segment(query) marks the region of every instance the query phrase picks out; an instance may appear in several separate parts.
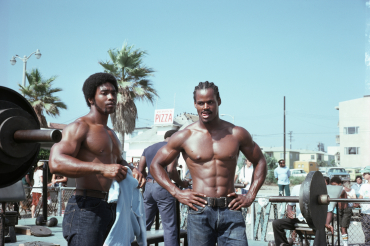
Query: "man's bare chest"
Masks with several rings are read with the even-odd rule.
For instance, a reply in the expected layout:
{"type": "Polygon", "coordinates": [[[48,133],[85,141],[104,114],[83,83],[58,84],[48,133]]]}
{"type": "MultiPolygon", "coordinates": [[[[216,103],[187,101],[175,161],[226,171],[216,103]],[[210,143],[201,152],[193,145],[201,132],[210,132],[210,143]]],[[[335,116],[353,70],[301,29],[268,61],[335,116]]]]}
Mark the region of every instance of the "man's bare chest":
{"type": "Polygon", "coordinates": [[[98,156],[101,155],[110,155],[112,154],[119,155],[120,151],[120,147],[118,139],[114,136],[112,132],[103,128],[92,128],[87,135],[86,140],[83,144],[84,148],[98,156]]]}
{"type": "Polygon", "coordinates": [[[226,161],[231,160],[237,158],[239,151],[239,142],[235,138],[231,137],[225,137],[220,139],[208,137],[189,139],[183,148],[187,156],[191,159],[196,162],[205,162],[213,160],[217,160],[226,161]]]}

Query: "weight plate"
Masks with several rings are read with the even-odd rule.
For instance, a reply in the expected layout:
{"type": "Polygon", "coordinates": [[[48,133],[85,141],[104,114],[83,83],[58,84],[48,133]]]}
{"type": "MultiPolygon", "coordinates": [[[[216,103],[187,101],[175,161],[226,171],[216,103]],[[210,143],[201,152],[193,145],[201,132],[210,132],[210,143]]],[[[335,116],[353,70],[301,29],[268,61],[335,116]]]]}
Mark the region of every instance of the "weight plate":
{"type": "MultiPolygon", "coordinates": [[[[35,123],[24,117],[20,116],[15,116],[11,117],[0,123],[0,149],[6,154],[12,157],[17,158],[21,158],[26,156],[34,150],[37,143],[19,143],[15,142],[14,137],[14,133],[18,130],[27,130],[34,129],[35,123]]],[[[16,109],[11,109],[12,112],[16,109]]],[[[16,165],[14,162],[12,165],[16,165]]],[[[1,116],[1,111],[0,114],[1,116]]],[[[1,118],[0,121],[1,122],[1,118]]]]}
{"type": "Polygon", "coordinates": [[[328,205],[322,205],[318,204],[318,196],[323,194],[327,194],[327,188],[322,173],[317,171],[311,171],[307,176],[305,180],[302,184],[300,190],[300,207],[302,214],[306,220],[306,221],[311,228],[318,230],[323,228],[325,224],[326,220],[327,210],[328,205]]]}
{"type": "MultiPolygon", "coordinates": [[[[0,188],[8,186],[16,182],[21,179],[36,162],[36,160],[40,147],[40,143],[35,143],[32,151],[31,151],[25,156],[20,158],[16,158],[6,154],[0,149],[0,188]]],[[[1,125],[3,121],[8,118],[4,116],[11,113],[16,115],[9,115],[12,116],[21,116],[27,118],[33,125],[32,129],[40,129],[40,124],[36,115],[30,103],[21,95],[17,92],[11,89],[1,86],[0,87],[0,109],[3,114],[4,112],[3,119],[0,124],[1,125]],[[13,111],[7,111],[11,109],[13,111]]],[[[3,133],[0,134],[2,137],[3,133]]],[[[1,144],[4,145],[3,141],[1,144]]]]}
{"type": "Polygon", "coordinates": [[[17,108],[21,108],[22,109],[31,115],[35,120],[37,124],[37,128],[40,129],[40,124],[31,104],[25,99],[22,95],[15,91],[6,87],[0,86],[0,109],[5,109],[10,108],[9,103],[16,105],[17,108]]]}
{"type": "Polygon", "coordinates": [[[30,230],[32,235],[40,237],[50,236],[52,233],[50,229],[46,227],[42,226],[31,226],[30,230]]]}
{"type": "Polygon", "coordinates": [[[0,164],[0,170],[5,170],[5,167],[15,167],[15,169],[14,170],[10,170],[6,172],[0,173],[0,188],[2,188],[11,185],[15,183],[27,174],[27,173],[31,168],[31,167],[35,165],[37,161],[37,157],[39,152],[40,146],[40,144],[37,144],[36,150],[34,154],[29,157],[26,161],[19,166],[15,166],[5,165],[1,163],[0,164]]]}
{"type": "MultiPolygon", "coordinates": [[[[3,145],[0,148],[0,173],[5,173],[16,170],[17,167],[27,162],[34,154],[37,149],[38,143],[15,143],[9,129],[6,127],[0,129],[0,145],[3,145]],[[12,146],[20,147],[21,149],[17,155],[22,157],[15,158],[2,149],[12,148],[12,146]],[[23,151],[23,146],[24,148],[25,151],[23,151]]],[[[32,116],[25,111],[19,107],[17,108],[12,108],[0,110],[0,125],[5,121],[11,117],[18,116],[23,118],[28,121],[30,125],[27,127],[23,127],[23,129],[37,129],[37,124],[32,116]]],[[[12,106],[12,103],[10,103],[5,106],[12,106]]],[[[15,130],[20,130],[19,128],[15,130]]]]}

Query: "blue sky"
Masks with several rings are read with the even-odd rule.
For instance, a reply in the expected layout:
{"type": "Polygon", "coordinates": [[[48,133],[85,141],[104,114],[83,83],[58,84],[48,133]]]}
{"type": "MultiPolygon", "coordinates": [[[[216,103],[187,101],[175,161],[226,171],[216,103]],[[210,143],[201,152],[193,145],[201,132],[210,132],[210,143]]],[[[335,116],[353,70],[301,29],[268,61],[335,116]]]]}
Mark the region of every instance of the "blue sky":
{"type": "MultiPolygon", "coordinates": [[[[38,60],[32,55],[27,64],[27,69],[38,68],[45,77],[59,75],[53,86],[64,89],[57,95],[68,105],[68,110],[63,110],[58,118],[47,117],[48,122],[69,123],[88,112],[81,88],[86,78],[93,73],[104,71],[97,61],[108,59],[107,49],[121,47],[125,41],[149,53],[143,62],[157,72],[151,79],[160,96],[157,103],[153,105],[137,102],[139,118],[137,126],[150,126],[154,119],[154,109],[173,108],[175,100],[175,114],[183,112],[197,113],[193,106],[192,93],[198,82],[207,80],[218,84],[222,101],[219,113],[234,115],[236,124],[244,127],[252,134],[259,146],[283,146],[283,97],[286,96],[287,114],[287,131],[293,131],[292,148],[297,149],[303,148],[314,149],[320,141],[326,146],[335,145],[335,136],[338,132],[338,112],[334,108],[341,101],[359,98],[370,93],[365,86],[365,30],[366,16],[364,0],[323,0],[205,1],[87,1],[5,0],[0,2],[0,30],[2,34],[0,41],[0,84],[18,91],[18,85],[22,80],[22,61],[18,59],[16,65],[11,66],[9,61],[14,54],[25,56],[39,49],[43,56],[38,60]]],[[[224,116],[225,120],[232,121],[231,117],[224,116]]]]}

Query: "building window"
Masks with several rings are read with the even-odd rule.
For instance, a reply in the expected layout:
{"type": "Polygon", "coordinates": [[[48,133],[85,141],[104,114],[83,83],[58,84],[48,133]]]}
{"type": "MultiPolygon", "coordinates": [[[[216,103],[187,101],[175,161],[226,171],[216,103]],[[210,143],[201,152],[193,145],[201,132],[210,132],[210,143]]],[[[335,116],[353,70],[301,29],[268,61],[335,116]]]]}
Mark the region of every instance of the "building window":
{"type": "Polygon", "coordinates": [[[310,166],[313,166],[312,162],[311,164],[310,162],[310,166]]]}
{"type": "Polygon", "coordinates": [[[344,127],[344,134],[358,134],[359,128],[360,127],[344,127]]]}
{"type": "Polygon", "coordinates": [[[322,160],[322,156],[320,155],[318,155],[318,160],[322,160]]]}
{"type": "Polygon", "coordinates": [[[345,147],[344,150],[345,154],[348,155],[358,155],[359,153],[359,149],[361,148],[357,147],[345,147]]]}
{"type": "Polygon", "coordinates": [[[315,158],[315,156],[313,155],[311,155],[311,160],[314,160],[315,158]]]}
{"type": "Polygon", "coordinates": [[[299,159],[299,155],[300,154],[296,153],[296,159],[299,159]]]}

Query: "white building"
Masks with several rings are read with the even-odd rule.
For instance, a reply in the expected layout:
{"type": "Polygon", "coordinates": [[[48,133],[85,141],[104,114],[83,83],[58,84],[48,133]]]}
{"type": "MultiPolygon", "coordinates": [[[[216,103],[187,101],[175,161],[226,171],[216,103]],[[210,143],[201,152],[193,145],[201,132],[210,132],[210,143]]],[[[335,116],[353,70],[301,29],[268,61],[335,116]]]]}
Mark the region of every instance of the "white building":
{"type": "MultiPolygon", "coordinates": [[[[334,156],[334,158],[336,166],[340,166],[340,146],[329,146],[328,145],[327,150],[328,155],[334,156]]],[[[338,138],[339,140],[339,137],[338,138]]]]}
{"type": "MultiPolygon", "coordinates": [[[[125,135],[124,150],[127,153],[125,158],[127,162],[134,162],[139,161],[144,149],[154,144],[159,142],[164,141],[164,137],[165,133],[169,130],[179,130],[184,128],[190,124],[198,120],[199,116],[186,113],[182,113],[174,118],[173,123],[158,125],[154,125],[151,127],[140,128],[136,128],[134,132],[130,135],[125,135]]],[[[179,159],[179,164],[182,164],[183,157],[179,159]]]]}
{"type": "Polygon", "coordinates": [[[340,165],[344,167],[362,167],[370,165],[370,152],[369,154],[370,146],[370,96],[365,96],[362,98],[341,102],[340,102],[338,107],[335,108],[339,111],[339,132],[340,154],[340,165]]]}
{"type": "MultiPolygon", "coordinates": [[[[325,161],[329,164],[333,159],[334,161],[335,156],[328,153],[322,151],[308,150],[298,150],[286,149],[286,165],[290,168],[294,168],[294,162],[297,161],[310,161],[314,162],[325,161]]],[[[273,157],[277,160],[284,159],[284,151],[283,147],[262,147],[262,151],[268,155],[268,156],[273,157]]]]}

